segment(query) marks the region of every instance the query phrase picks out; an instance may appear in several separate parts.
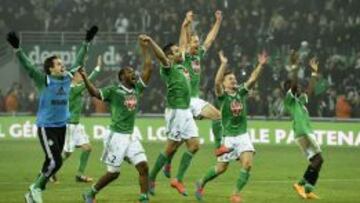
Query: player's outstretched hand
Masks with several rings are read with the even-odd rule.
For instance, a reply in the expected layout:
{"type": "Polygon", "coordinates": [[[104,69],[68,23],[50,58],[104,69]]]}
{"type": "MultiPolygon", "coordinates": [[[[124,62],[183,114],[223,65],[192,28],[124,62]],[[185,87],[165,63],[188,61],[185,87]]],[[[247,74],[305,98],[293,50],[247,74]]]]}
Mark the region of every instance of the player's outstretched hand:
{"type": "Polygon", "coordinates": [[[263,65],[267,63],[268,59],[268,55],[266,51],[265,50],[260,54],[258,54],[258,61],[260,65],[263,65]]]}
{"type": "Polygon", "coordinates": [[[309,62],[310,67],[313,73],[317,73],[318,71],[318,67],[319,63],[317,59],[315,58],[317,57],[313,57],[309,62]]]}
{"type": "Polygon", "coordinates": [[[140,46],[144,47],[148,46],[151,41],[151,37],[147,36],[149,35],[142,34],[141,35],[140,34],[138,38],[139,40],[140,46]]]}
{"type": "Polygon", "coordinates": [[[222,11],[218,10],[215,12],[215,16],[217,21],[221,21],[223,17],[222,15],[222,11]]]}
{"type": "Polygon", "coordinates": [[[19,47],[20,41],[17,35],[14,31],[12,31],[8,33],[6,38],[9,43],[13,48],[18,49],[19,47]]]}
{"type": "Polygon", "coordinates": [[[85,37],[86,42],[88,42],[92,41],[95,36],[96,35],[98,31],[98,27],[96,25],[92,26],[89,30],[86,31],[86,39],[85,37]]]}
{"type": "Polygon", "coordinates": [[[227,56],[226,58],[223,51],[219,51],[218,55],[219,55],[220,60],[222,64],[227,64],[228,62],[227,56]]]}

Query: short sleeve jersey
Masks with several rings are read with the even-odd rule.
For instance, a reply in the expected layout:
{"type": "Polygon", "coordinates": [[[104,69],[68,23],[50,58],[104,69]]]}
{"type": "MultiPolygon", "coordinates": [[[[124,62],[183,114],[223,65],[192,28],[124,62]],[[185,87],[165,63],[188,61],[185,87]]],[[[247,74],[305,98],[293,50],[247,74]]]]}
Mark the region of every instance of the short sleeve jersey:
{"type": "Polygon", "coordinates": [[[197,54],[193,55],[188,54],[190,53],[185,54],[185,59],[184,64],[185,66],[188,70],[190,74],[190,80],[191,78],[190,84],[191,82],[191,97],[199,97],[200,91],[200,82],[201,76],[200,78],[201,72],[201,62],[205,55],[205,49],[204,47],[200,47],[197,54]]]}
{"type": "Polygon", "coordinates": [[[289,90],[286,95],[284,101],[284,105],[287,112],[291,115],[293,122],[293,129],[295,133],[296,138],[297,137],[310,134],[313,132],[310,124],[310,120],[308,111],[305,105],[308,103],[308,99],[306,94],[302,94],[298,97],[296,96],[289,90]]]}
{"type": "Polygon", "coordinates": [[[247,132],[247,117],[246,102],[248,91],[243,83],[236,90],[234,94],[229,94],[226,92],[222,95],[218,97],[221,107],[222,121],[223,132],[223,136],[237,136],[243,134],[247,132]]]}
{"type": "Polygon", "coordinates": [[[133,132],[135,121],[136,113],[138,109],[140,97],[145,87],[145,85],[141,79],[136,83],[135,88],[129,89],[122,84],[116,85],[111,85],[106,87],[99,90],[102,100],[110,104],[111,120],[110,129],[115,132],[126,134],[132,134],[133,132]]]}
{"type": "Polygon", "coordinates": [[[189,108],[190,102],[190,77],[188,69],[184,65],[180,64],[174,64],[169,67],[160,67],[160,74],[162,79],[166,84],[167,89],[166,104],[167,108],[178,109],[185,109],[189,108]]]}

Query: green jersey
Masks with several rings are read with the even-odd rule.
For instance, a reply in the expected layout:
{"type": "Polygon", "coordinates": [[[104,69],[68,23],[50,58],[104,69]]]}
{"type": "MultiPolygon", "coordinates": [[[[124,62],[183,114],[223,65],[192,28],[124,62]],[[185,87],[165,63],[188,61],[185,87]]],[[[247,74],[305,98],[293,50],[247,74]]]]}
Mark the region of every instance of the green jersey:
{"type": "Polygon", "coordinates": [[[111,118],[111,122],[110,129],[115,132],[126,134],[132,134],[133,132],[135,122],[135,118],[141,94],[146,86],[140,78],[133,89],[129,89],[121,84],[117,85],[111,85],[106,87],[99,90],[102,100],[108,102],[110,106],[111,118]]]}
{"type": "Polygon", "coordinates": [[[170,66],[172,67],[161,67],[160,70],[160,74],[162,79],[166,83],[167,91],[166,105],[168,108],[177,109],[185,109],[189,108],[190,102],[190,77],[189,72],[187,68],[181,64],[174,64],[170,66]]]}
{"type": "Polygon", "coordinates": [[[248,91],[244,85],[245,84],[241,84],[236,90],[234,94],[229,94],[226,92],[222,95],[218,97],[221,104],[222,125],[223,129],[223,136],[237,136],[243,134],[247,132],[247,117],[246,102],[248,91]]]}
{"type": "Polygon", "coordinates": [[[302,94],[298,97],[297,97],[289,90],[286,95],[284,101],[284,106],[291,116],[293,121],[293,129],[295,133],[295,137],[297,137],[310,134],[312,133],[312,129],[310,124],[310,120],[308,111],[305,105],[307,104],[308,100],[307,96],[306,94],[302,94]]]}
{"type": "MultiPolygon", "coordinates": [[[[84,83],[79,83],[81,84],[72,84],[71,87],[69,98],[69,105],[70,117],[68,122],[74,124],[78,124],[80,120],[81,110],[82,112],[83,106],[83,99],[84,91],[86,88],[84,83]]],[[[100,68],[98,67],[96,67],[90,75],[89,78],[89,80],[93,80],[99,73],[100,72],[100,68]]]]}
{"type": "Polygon", "coordinates": [[[200,82],[201,66],[201,62],[204,57],[205,53],[205,51],[204,47],[200,47],[197,54],[193,55],[188,54],[190,53],[185,54],[185,59],[184,64],[185,66],[188,70],[190,74],[191,84],[191,97],[199,97],[200,87],[200,82]]]}

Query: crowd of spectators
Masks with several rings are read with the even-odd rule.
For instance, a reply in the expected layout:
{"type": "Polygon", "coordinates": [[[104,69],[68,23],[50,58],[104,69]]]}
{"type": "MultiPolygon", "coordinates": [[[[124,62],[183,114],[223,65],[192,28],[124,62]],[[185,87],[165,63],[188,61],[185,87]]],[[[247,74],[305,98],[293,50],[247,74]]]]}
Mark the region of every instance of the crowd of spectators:
{"type": "MultiPolygon", "coordinates": [[[[222,10],[224,18],[219,35],[203,62],[203,70],[201,86],[202,97],[213,102],[214,76],[219,64],[216,54],[218,50],[224,50],[230,61],[230,67],[235,71],[239,81],[244,81],[249,76],[256,62],[256,54],[263,49],[267,50],[271,56],[270,62],[266,68],[255,90],[250,93],[248,110],[250,115],[263,115],[271,117],[280,117],[284,115],[282,100],[283,93],[280,88],[280,83],[286,79],[289,73],[288,60],[289,49],[298,49],[301,56],[301,68],[298,76],[302,85],[306,86],[309,75],[307,61],[315,55],[319,59],[321,72],[314,96],[310,100],[309,110],[312,116],[345,118],[352,117],[360,117],[360,39],[358,35],[360,31],[360,1],[354,0],[275,0],[271,1],[263,0],[218,0],[214,1],[200,0],[146,0],[116,0],[107,1],[93,0],[34,0],[26,1],[3,0],[0,6],[0,31],[4,32],[10,29],[22,30],[51,31],[83,31],[92,24],[99,24],[102,31],[119,33],[136,32],[146,32],[162,45],[169,41],[177,41],[179,34],[179,28],[186,11],[190,9],[196,14],[194,28],[203,40],[214,21],[214,13],[216,9],[222,10]]],[[[14,84],[12,89],[0,91],[0,110],[9,111],[7,104],[12,97],[17,97],[16,111],[34,111],[36,92],[32,91],[26,94],[21,91],[21,84],[14,84]]],[[[149,87],[145,94],[146,101],[141,108],[141,112],[152,113],[162,113],[164,108],[164,85],[159,78],[159,74],[155,71],[149,87]]],[[[106,108],[98,101],[86,98],[85,112],[106,112],[106,108]]],[[[139,60],[136,55],[129,58],[118,65],[136,64],[139,60]]]]}

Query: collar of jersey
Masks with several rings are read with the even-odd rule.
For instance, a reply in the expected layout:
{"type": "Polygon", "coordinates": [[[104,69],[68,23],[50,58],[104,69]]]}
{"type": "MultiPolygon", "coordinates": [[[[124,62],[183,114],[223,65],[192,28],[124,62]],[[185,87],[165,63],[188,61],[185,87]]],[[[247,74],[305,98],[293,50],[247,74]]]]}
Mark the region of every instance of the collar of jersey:
{"type": "Polygon", "coordinates": [[[133,93],[134,91],[133,87],[132,89],[130,89],[128,88],[121,83],[118,85],[118,87],[123,89],[124,90],[129,93],[133,93]]]}

